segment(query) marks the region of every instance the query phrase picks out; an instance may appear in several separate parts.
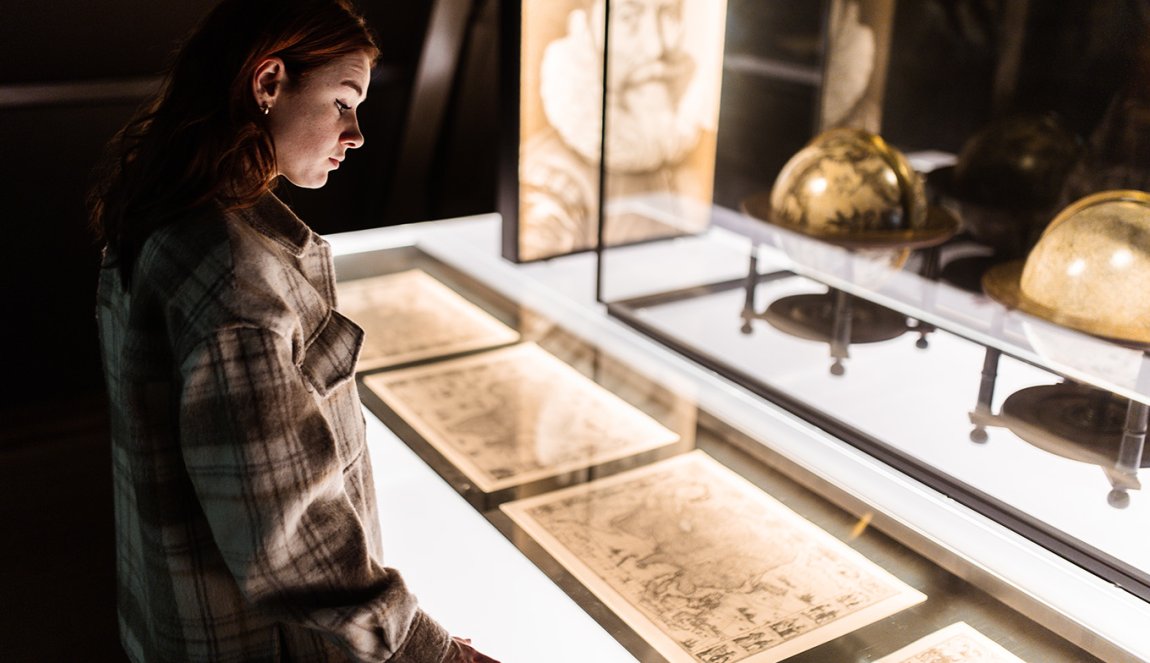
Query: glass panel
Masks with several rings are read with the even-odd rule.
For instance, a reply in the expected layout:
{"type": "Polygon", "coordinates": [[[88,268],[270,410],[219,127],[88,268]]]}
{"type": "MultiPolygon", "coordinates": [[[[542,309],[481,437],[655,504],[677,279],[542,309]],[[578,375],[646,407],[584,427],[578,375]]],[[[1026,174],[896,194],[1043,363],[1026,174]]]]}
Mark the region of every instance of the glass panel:
{"type": "MultiPolygon", "coordinates": [[[[695,406],[692,388],[672,376],[639,371],[626,353],[608,353],[556,321],[511,300],[472,277],[412,246],[358,254],[339,261],[341,311],[364,326],[376,363],[359,367],[366,406],[641,661],[752,661],[771,657],[778,643],[795,642],[793,661],[852,660],[864,652],[876,659],[957,622],[964,622],[1025,660],[1081,662],[1097,659],[872,525],[873,513],[848,511],[815,490],[816,478],[782,473],[763,445],[695,406]],[[475,458],[445,451],[444,443],[465,448],[469,439],[515,438],[516,452],[501,455],[545,462],[577,437],[578,418],[562,404],[580,401],[597,420],[622,403],[679,438],[665,453],[635,455],[625,462],[588,463],[583,469],[518,482],[514,487],[479,486],[475,479],[475,458]],[[601,568],[585,554],[595,548],[552,549],[506,514],[518,505],[541,501],[551,504],[580,489],[616,491],[616,504],[567,522],[567,533],[576,540],[634,547],[644,558],[611,548],[626,576],[642,586],[631,591],[602,592],[603,579],[578,568],[601,568]],[[891,587],[905,587],[907,599],[836,631],[840,615],[814,597],[833,585],[848,589],[856,578],[820,574],[824,564],[840,564],[849,557],[857,571],[890,577],[891,587]],[[511,351],[528,353],[531,366],[547,372],[547,385],[533,384],[539,374],[522,374],[491,389],[476,388],[459,377],[478,364],[493,366],[511,351]],[[667,493],[654,503],[631,478],[685,461],[701,451],[719,468],[688,477],[683,486],[654,484],[667,493]],[[440,391],[433,413],[415,403],[417,389],[395,387],[450,373],[454,395],[440,391]],[[410,334],[392,340],[380,325],[421,326],[427,332],[417,353],[410,334]],[[735,517],[710,500],[738,492],[749,501],[735,517]],[[589,404],[577,395],[590,385],[618,401],[589,404]],[[474,332],[475,343],[465,344],[442,323],[453,321],[474,332]],[[436,417],[452,421],[451,430],[423,424],[436,417]],[[562,369],[537,363],[538,352],[546,352],[562,369]],[[778,539],[777,545],[739,545],[757,538],[778,539]],[[794,617],[768,620],[766,614],[791,609],[794,617]],[[734,610],[745,625],[715,618],[734,610]],[[548,410],[563,421],[560,428],[545,425],[548,410]],[[815,541],[826,556],[814,555],[804,541],[815,541]],[[507,388],[518,382],[532,388],[511,393],[507,388]],[[553,379],[568,372],[578,379],[553,379]],[[810,583],[815,595],[799,590],[810,583]],[[670,648],[652,643],[670,639],[670,648]]],[[[843,614],[867,597],[843,592],[832,597],[843,614]]]]}
{"type": "Polygon", "coordinates": [[[1150,508],[1139,482],[1150,459],[1144,439],[1150,394],[1150,308],[1142,294],[1150,237],[1150,170],[1145,147],[1150,133],[1150,43],[1146,8],[1139,3],[1012,0],[1002,3],[874,0],[830,0],[820,3],[728,2],[713,204],[646,195],[611,201],[659,218],[688,207],[709,224],[691,237],[603,251],[600,289],[612,315],[845,440],[1135,593],[1150,600],[1150,552],[1138,533],[1150,530],[1150,508]],[[1073,204],[1089,194],[1118,189],[1138,190],[1110,200],[1073,204]]]}

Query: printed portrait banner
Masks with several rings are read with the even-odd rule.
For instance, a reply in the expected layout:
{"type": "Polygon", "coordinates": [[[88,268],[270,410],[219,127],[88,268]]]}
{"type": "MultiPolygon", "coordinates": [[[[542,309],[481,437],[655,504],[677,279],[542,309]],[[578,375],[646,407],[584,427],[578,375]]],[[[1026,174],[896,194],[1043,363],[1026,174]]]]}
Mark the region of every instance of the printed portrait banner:
{"type": "Polygon", "coordinates": [[[605,243],[610,246],[704,231],[712,198],[726,10],[726,0],[611,0],[609,13],[606,0],[521,0],[518,15],[508,12],[503,21],[516,21],[521,37],[517,56],[519,105],[515,178],[505,166],[503,187],[515,188],[514,195],[501,193],[505,258],[528,261],[594,248],[598,238],[600,154],[606,153],[606,200],[605,243]],[[603,87],[607,92],[606,149],[601,153],[603,87]],[[606,87],[603,82],[603,57],[607,14],[610,18],[606,87]]]}
{"type": "Polygon", "coordinates": [[[674,663],[763,663],[780,661],[923,601],[926,597],[702,452],[696,451],[593,482],[501,505],[510,518],[658,652],[674,663]]]}

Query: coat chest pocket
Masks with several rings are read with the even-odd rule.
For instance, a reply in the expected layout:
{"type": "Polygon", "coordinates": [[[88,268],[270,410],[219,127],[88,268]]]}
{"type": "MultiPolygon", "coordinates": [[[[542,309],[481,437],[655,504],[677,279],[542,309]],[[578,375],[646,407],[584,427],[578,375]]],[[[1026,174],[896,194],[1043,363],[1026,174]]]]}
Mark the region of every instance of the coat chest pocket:
{"type": "Polygon", "coordinates": [[[309,346],[306,348],[300,370],[311,386],[322,397],[326,397],[335,389],[354,377],[356,364],[363,343],[364,333],[359,326],[335,310],[331,310],[329,315],[309,346]]]}

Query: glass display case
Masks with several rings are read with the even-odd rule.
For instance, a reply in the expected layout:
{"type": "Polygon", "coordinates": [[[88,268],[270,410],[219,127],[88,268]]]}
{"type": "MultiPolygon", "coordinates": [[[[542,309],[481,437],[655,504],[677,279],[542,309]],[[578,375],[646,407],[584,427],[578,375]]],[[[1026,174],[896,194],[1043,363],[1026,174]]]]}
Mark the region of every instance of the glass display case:
{"type": "Polygon", "coordinates": [[[365,405],[461,497],[638,660],[703,662],[979,660],[1150,661],[1150,509],[1142,489],[1150,376],[1145,280],[1150,242],[1144,142],[1148,15],[1139,3],[833,0],[817,3],[687,0],[520,1],[500,4],[515,110],[506,114],[501,217],[438,222],[382,247],[359,247],[338,257],[342,308],[368,332],[358,376],[365,405]]]}
{"type": "MultiPolygon", "coordinates": [[[[1150,599],[1150,509],[1140,483],[1150,459],[1145,439],[1150,391],[1150,312],[1142,292],[1150,250],[1149,163],[1150,16],[1138,2],[894,2],[890,0],[835,0],[813,3],[672,1],[586,3],[599,44],[600,115],[586,121],[598,134],[597,236],[545,255],[590,249],[595,253],[596,298],[612,317],[898,472],[1026,539],[1097,581],[1119,588],[1141,611],[1150,599]],[[707,149],[714,182],[697,188],[698,170],[684,178],[684,141],[707,149]],[[720,87],[716,114],[689,91],[720,87]],[[664,159],[643,162],[648,185],[623,186],[648,153],[664,159]],[[626,235],[641,222],[662,230],[626,235]],[[619,136],[619,127],[650,129],[619,136]]],[[[1040,590],[1018,587],[1013,578],[982,579],[975,583],[1104,657],[1136,656],[1126,645],[1101,644],[1103,627],[1050,609],[1040,590]]],[[[982,562],[944,555],[941,566],[967,579],[985,576],[982,562]]],[[[892,524],[911,548],[934,548],[921,524],[892,524]]],[[[796,481],[832,485],[821,467],[799,464],[796,481]]],[[[775,440],[759,438],[760,456],[792,458],[775,440]]],[[[520,216],[504,215],[505,232],[532,233],[520,216]]],[[[539,257],[505,252],[513,260],[539,257]]]]}
{"type": "Polygon", "coordinates": [[[827,487],[771,446],[772,434],[758,425],[755,435],[711,405],[731,398],[731,393],[716,395],[591,306],[568,299],[563,282],[574,273],[584,280],[594,275],[588,262],[566,266],[558,280],[547,265],[514,267],[473,254],[484,236],[453,229],[410,244],[338,257],[341,310],[366,328],[359,380],[366,407],[636,658],[643,661],[877,660],[934,633],[959,627],[961,641],[977,636],[1025,661],[1089,661],[1095,656],[973,580],[954,574],[933,550],[909,544],[878,512],[827,487]],[[594,441],[612,452],[600,457],[581,432],[596,425],[632,448],[619,452],[610,441],[594,441]],[[410,324],[423,330],[418,337],[390,332],[410,324]],[[369,289],[381,296],[370,302],[361,295],[369,289]],[[611,394],[609,402],[581,393],[611,394]],[[478,342],[459,346],[461,335],[478,342]],[[379,361],[390,352],[398,361],[379,361]]]}

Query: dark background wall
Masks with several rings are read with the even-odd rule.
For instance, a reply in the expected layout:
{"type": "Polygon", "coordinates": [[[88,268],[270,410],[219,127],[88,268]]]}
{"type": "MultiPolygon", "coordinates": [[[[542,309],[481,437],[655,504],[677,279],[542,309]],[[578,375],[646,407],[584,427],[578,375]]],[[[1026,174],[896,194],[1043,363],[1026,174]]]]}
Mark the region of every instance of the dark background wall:
{"type": "MultiPolygon", "coordinates": [[[[6,236],[0,261],[7,324],[3,325],[3,347],[7,348],[0,410],[100,389],[91,308],[97,251],[86,226],[82,196],[102,146],[143,99],[128,93],[156,80],[175,45],[214,4],[214,0],[189,0],[177,3],[125,0],[95,3],[7,0],[0,25],[0,164],[0,198],[6,236]]],[[[476,94],[466,100],[467,86],[451,97],[450,110],[439,130],[426,198],[404,206],[403,218],[390,211],[397,205],[391,185],[400,162],[399,153],[431,3],[363,0],[360,5],[384,48],[361,119],[367,141],[321,191],[304,191],[283,184],[281,193],[318,232],[326,233],[493,210],[494,170],[484,164],[494,159],[494,119],[494,102],[476,94]]],[[[473,78],[494,75],[493,51],[489,59],[475,53],[460,68],[473,78]]],[[[484,6],[493,3],[477,2],[473,24],[484,30],[484,6]]]]}
{"type": "MultiPolygon", "coordinates": [[[[216,0],[122,0],[82,1],[5,0],[0,15],[0,228],[0,290],[3,378],[0,382],[0,534],[5,540],[0,566],[0,661],[120,660],[115,631],[110,468],[102,380],[94,319],[94,292],[99,249],[87,228],[83,202],[91,171],[105,143],[143,100],[141,93],[155,84],[175,46],[216,0]]],[[[433,128],[425,180],[412,201],[410,189],[394,191],[395,173],[403,169],[402,138],[412,127],[407,111],[417,89],[420,55],[433,3],[360,0],[358,4],[378,36],[383,53],[360,119],[367,141],[321,191],[305,191],[283,184],[279,193],[321,234],[490,211],[494,210],[497,99],[481,92],[495,88],[494,0],[453,3],[469,10],[467,40],[460,45],[459,79],[449,91],[443,122],[433,128]]]]}

